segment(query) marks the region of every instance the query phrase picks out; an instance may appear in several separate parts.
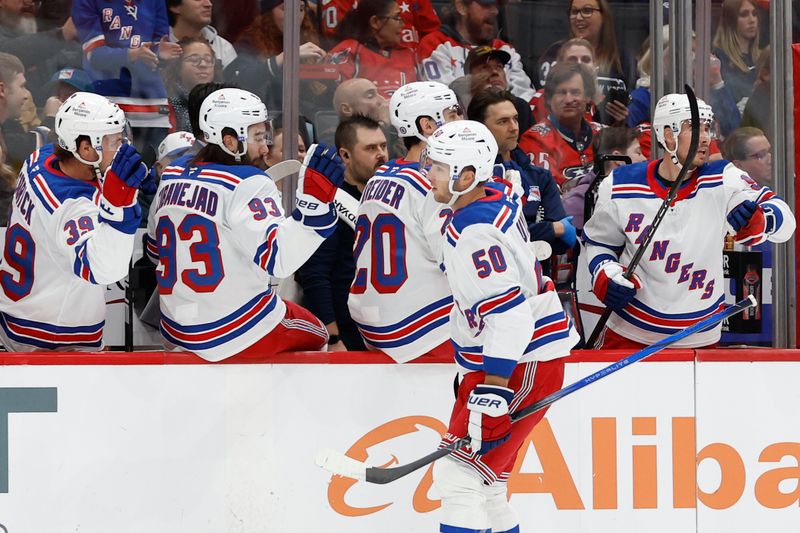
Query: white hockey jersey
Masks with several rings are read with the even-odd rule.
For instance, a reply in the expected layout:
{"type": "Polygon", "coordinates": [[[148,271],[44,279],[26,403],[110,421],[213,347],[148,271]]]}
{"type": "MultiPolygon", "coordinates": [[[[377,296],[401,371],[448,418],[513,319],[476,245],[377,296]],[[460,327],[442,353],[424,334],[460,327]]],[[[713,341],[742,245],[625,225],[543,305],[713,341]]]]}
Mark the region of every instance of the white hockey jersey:
{"type": "Polygon", "coordinates": [[[12,203],[12,208],[6,232],[4,253],[0,267],[0,312],[3,343],[9,351],[54,350],[92,350],[101,348],[106,309],[104,285],[117,282],[126,276],[133,249],[135,232],[141,217],[139,206],[127,208],[125,221],[109,221],[100,209],[101,193],[97,179],[89,182],[66,176],[59,168],[53,145],[49,144],[34,152],[23,165],[12,203]]]}
{"type": "Polygon", "coordinates": [[[426,353],[449,339],[448,318],[452,305],[452,296],[440,264],[441,234],[451,212],[434,201],[429,180],[418,171],[418,163],[401,160],[393,160],[378,169],[365,187],[359,206],[355,232],[354,254],[356,263],[356,272],[348,300],[350,312],[367,344],[386,353],[399,362],[406,362],[426,353]]]}
{"type": "Polygon", "coordinates": [[[580,339],[570,319],[564,312],[552,282],[544,276],[530,244],[527,224],[516,196],[512,196],[507,186],[500,183],[486,184],[487,196],[456,211],[444,234],[443,254],[445,269],[455,302],[450,316],[451,334],[456,350],[456,361],[462,372],[481,370],[491,374],[510,376],[518,362],[550,360],[568,355],[580,339]]]}
{"type": "MultiPolygon", "coordinates": [[[[624,337],[643,344],[651,344],[709,316],[723,306],[724,299],[722,250],[724,238],[730,229],[726,216],[743,201],[750,200],[772,209],[776,216],[776,229],[768,238],[774,243],[790,239],[795,227],[794,217],[787,205],[770,190],[757,184],[728,161],[716,161],[702,165],[681,187],[676,200],[663,219],[635,272],[642,280],[642,287],[628,306],[622,311],[611,315],[607,326],[624,337]]],[[[668,188],[656,178],[659,160],[616,168],[601,184],[594,214],[585,226],[583,238],[590,272],[594,273],[600,264],[610,259],[628,265],[667,194],[668,188]]],[[[712,329],[693,335],[674,344],[675,347],[699,347],[714,344],[720,340],[721,324],[712,329]]]]}
{"type": "Polygon", "coordinates": [[[159,289],[161,312],[161,332],[167,344],[195,353],[209,361],[218,361],[238,353],[252,345],[273,330],[285,316],[286,306],[270,286],[270,276],[286,278],[306,261],[323,240],[323,236],[292,218],[285,218],[278,188],[264,172],[252,166],[231,166],[208,163],[190,165],[191,155],[177,160],[164,170],[154,201],[148,226],[148,256],[159,258],[156,273],[159,289]]]}

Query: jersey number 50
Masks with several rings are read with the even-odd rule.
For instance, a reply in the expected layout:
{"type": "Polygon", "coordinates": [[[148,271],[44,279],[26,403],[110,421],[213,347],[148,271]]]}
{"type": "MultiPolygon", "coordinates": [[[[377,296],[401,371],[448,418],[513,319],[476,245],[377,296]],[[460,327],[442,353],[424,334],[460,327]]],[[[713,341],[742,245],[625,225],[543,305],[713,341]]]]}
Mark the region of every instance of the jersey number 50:
{"type": "Polygon", "coordinates": [[[191,263],[202,263],[202,269],[192,268],[185,268],[180,273],[181,280],[186,286],[199,293],[213,292],[219,285],[224,277],[224,269],[219,248],[219,238],[215,222],[196,214],[189,214],[183,218],[177,229],[168,217],[161,217],[158,222],[156,232],[160,263],[156,273],[160,294],[171,294],[178,278],[176,259],[177,240],[190,241],[198,234],[200,239],[188,245],[191,263]]]}
{"type": "Polygon", "coordinates": [[[366,268],[358,268],[350,293],[359,294],[366,292],[367,277],[374,289],[380,294],[392,294],[397,292],[407,280],[405,226],[395,215],[385,213],[377,215],[372,223],[366,215],[360,215],[356,223],[355,232],[354,259],[357,265],[367,242],[369,242],[371,272],[366,268]]]}

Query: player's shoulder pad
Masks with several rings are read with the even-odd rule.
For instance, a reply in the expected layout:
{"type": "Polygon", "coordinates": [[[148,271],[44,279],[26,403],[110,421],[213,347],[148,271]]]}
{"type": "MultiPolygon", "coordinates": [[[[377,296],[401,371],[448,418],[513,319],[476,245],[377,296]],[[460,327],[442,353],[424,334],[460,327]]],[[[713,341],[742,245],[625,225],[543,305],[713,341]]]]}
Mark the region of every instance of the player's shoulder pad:
{"type": "Polygon", "coordinates": [[[377,169],[373,178],[387,178],[396,179],[408,184],[413,189],[425,197],[432,188],[431,184],[427,177],[420,172],[419,163],[396,159],[388,162],[377,169]]]}
{"type": "Polygon", "coordinates": [[[68,176],[61,171],[58,167],[53,144],[48,144],[33,153],[26,163],[27,175],[30,188],[38,198],[46,210],[51,214],[68,200],[85,198],[95,204],[99,202],[100,190],[95,179],[90,182],[68,176]]]}
{"type": "Polygon", "coordinates": [[[261,176],[266,177],[264,172],[256,167],[248,165],[225,165],[214,163],[205,163],[197,165],[191,165],[185,170],[184,175],[196,180],[220,186],[231,191],[235,190],[237,186],[248,178],[255,176],[261,176]]]}
{"type": "Polygon", "coordinates": [[[745,173],[728,161],[723,159],[723,160],[710,161],[702,165],[699,170],[699,176],[706,176],[719,175],[725,173],[727,168],[729,172],[734,172],[738,174],[742,174],[745,173]],[[728,169],[729,165],[731,169],[728,169]]]}
{"type": "Polygon", "coordinates": [[[449,243],[454,246],[462,233],[470,226],[482,225],[495,227],[505,233],[515,222],[520,204],[505,193],[505,184],[489,182],[485,186],[487,194],[485,198],[474,202],[456,211],[451,222],[447,227],[446,236],[449,243]]]}
{"type": "Polygon", "coordinates": [[[625,165],[615,168],[610,175],[614,186],[621,185],[647,185],[648,181],[647,176],[649,160],[628,165],[625,165]]]}
{"type": "Polygon", "coordinates": [[[159,180],[163,181],[179,178],[189,166],[191,161],[194,157],[194,154],[188,154],[175,159],[167,166],[163,170],[159,180]]]}

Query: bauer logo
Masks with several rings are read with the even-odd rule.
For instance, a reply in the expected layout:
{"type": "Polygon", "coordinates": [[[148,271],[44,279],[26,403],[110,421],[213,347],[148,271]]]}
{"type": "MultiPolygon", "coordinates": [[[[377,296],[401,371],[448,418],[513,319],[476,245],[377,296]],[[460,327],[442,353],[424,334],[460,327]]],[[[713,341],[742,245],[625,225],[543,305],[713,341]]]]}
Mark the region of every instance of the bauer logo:
{"type": "MultiPolygon", "coordinates": [[[[656,417],[611,418],[590,418],[589,426],[579,432],[586,441],[561,443],[559,436],[546,418],[526,437],[508,482],[508,497],[523,498],[527,495],[548,498],[558,510],[608,510],[688,509],[703,507],[718,510],[753,504],[768,509],[797,507],[800,497],[800,442],[759,443],[757,448],[745,453],[722,441],[696,445],[695,418],[675,416],[657,428],[656,417]],[[577,447],[592,455],[591,465],[579,464],[571,448],[577,447]],[[718,475],[707,475],[710,470],[718,471],[718,475]]],[[[425,416],[409,416],[390,421],[375,428],[356,440],[345,454],[370,465],[386,467],[409,463],[435,448],[446,429],[444,422],[425,416]]],[[[410,493],[400,501],[392,501],[354,479],[332,476],[328,489],[329,506],[338,513],[350,517],[371,515],[394,505],[410,505],[418,514],[438,509],[440,501],[428,497],[432,484],[431,466],[409,475],[405,489],[410,493]]]]}

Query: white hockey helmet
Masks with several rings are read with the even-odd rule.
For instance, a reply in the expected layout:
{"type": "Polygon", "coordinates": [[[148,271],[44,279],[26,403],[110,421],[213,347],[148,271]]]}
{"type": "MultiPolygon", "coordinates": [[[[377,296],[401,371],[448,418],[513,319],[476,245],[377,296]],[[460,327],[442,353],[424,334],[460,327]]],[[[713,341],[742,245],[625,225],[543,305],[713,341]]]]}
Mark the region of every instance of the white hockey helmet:
{"type": "MultiPolygon", "coordinates": [[[[691,122],[691,113],[688,95],[676,93],[664,95],[658,102],[653,115],[652,128],[658,142],[670,155],[674,163],[679,164],[677,157],[678,142],[677,137],[681,130],[682,124],[687,121],[691,122]],[[668,150],[665,141],[665,127],[670,127],[675,137],[675,150],[668,150]]],[[[712,108],[702,100],[697,99],[700,122],[712,123],[714,118],[712,108]]]]}
{"type": "Polygon", "coordinates": [[[498,150],[498,146],[494,136],[486,126],[479,122],[468,120],[460,120],[445,124],[436,130],[427,140],[427,146],[423,153],[423,158],[430,161],[449,165],[450,178],[448,189],[453,195],[449,203],[451,206],[459,196],[470,191],[476,187],[479,182],[485,182],[491,179],[498,150]],[[473,167],[475,171],[475,180],[469,188],[462,191],[454,191],[454,184],[458,179],[461,173],[466,167],[473,167]]]}
{"type": "Polygon", "coordinates": [[[213,92],[205,98],[200,107],[199,126],[204,135],[207,142],[218,146],[238,160],[247,152],[247,131],[249,126],[269,121],[267,109],[261,100],[254,94],[238,88],[224,88],[213,92]],[[243,147],[241,152],[233,152],[227,149],[223,142],[223,132],[224,128],[232,128],[243,147]]]}
{"type": "Polygon", "coordinates": [[[445,110],[460,105],[454,92],[445,85],[438,82],[424,81],[405,84],[392,94],[389,105],[391,123],[396,129],[400,137],[417,137],[426,140],[417,127],[417,118],[426,116],[432,118],[439,128],[445,123],[444,114],[445,110]]]}
{"type": "Polygon", "coordinates": [[[101,95],[85,92],[76,92],[67,98],[58,110],[55,119],[55,128],[59,145],[73,154],[77,159],[83,163],[98,167],[100,158],[93,162],[85,160],[78,154],[78,138],[82,136],[88,136],[92,147],[100,154],[102,150],[102,142],[105,135],[123,133],[127,124],[124,112],[116,105],[101,95]]]}

